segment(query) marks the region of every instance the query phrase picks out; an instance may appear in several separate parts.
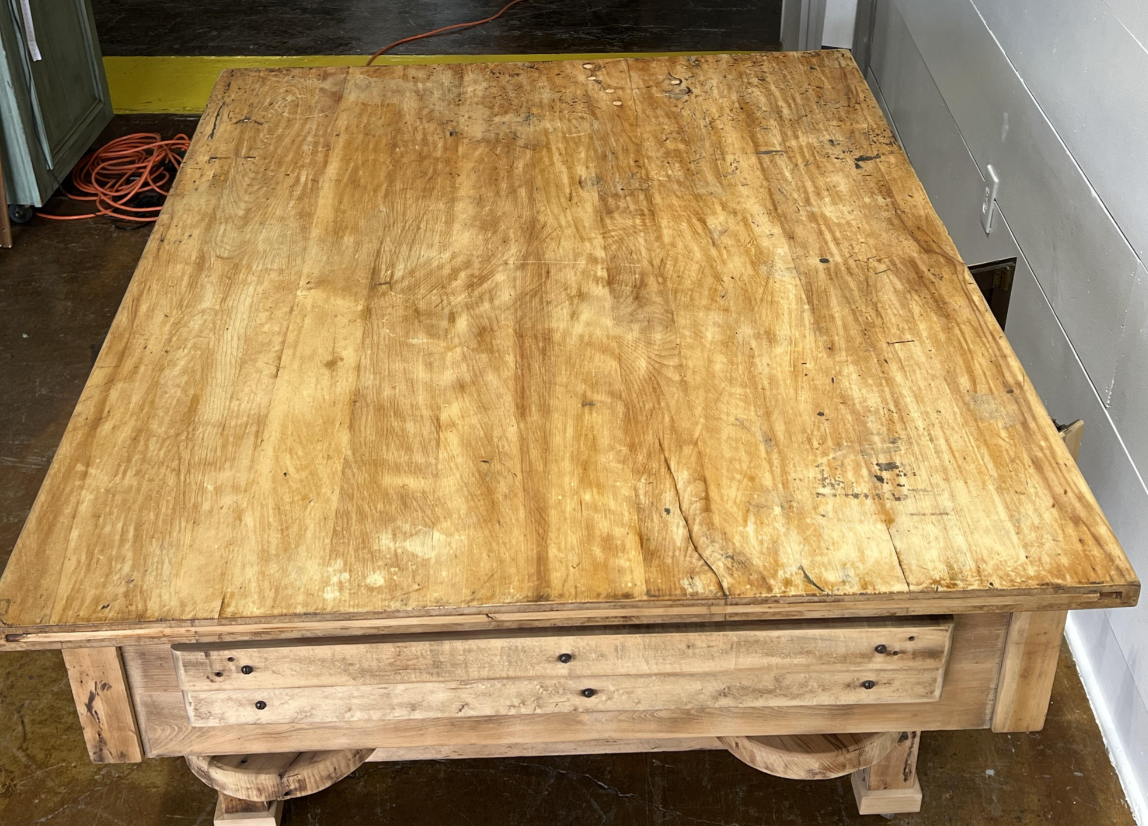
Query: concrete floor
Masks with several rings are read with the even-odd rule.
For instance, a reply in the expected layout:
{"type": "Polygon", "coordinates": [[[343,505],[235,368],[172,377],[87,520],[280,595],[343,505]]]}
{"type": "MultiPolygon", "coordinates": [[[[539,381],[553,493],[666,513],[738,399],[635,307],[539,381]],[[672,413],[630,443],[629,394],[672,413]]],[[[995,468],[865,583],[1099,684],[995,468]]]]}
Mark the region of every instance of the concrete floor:
{"type": "MultiPolygon", "coordinates": [[[[475,826],[516,824],[709,825],[882,823],[879,819],[858,817],[847,778],[820,782],[786,781],[754,771],[723,751],[694,753],[369,764],[329,790],[288,804],[283,824],[471,824],[475,826]]],[[[8,557],[147,238],[148,230],[123,230],[102,219],[61,224],[38,219],[15,230],[15,249],[0,252],[0,565],[8,557]]],[[[6,826],[210,824],[215,795],[191,775],[181,760],[154,760],[135,765],[95,767],[88,762],[59,652],[0,653],[0,823],[6,826]]],[[[922,813],[894,817],[894,823],[930,825],[1132,826],[1133,822],[1071,659],[1065,647],[1044,732],[1000,736],[985,732],[932,733],[923,738],[918,769],[925,796],[922,813]]],[[[194,125],[169,117],[117,119],[106,135],[160,126],[167,135],[194,125]]]]}
{"type": "MultiPolygon", "coordinates": [[[[484,18],[505,4],[506,0],[438,0],[420,3],[380,3],[376,0],[244,0],[199,0],[193,3],[152,0],[92,0],[103,55],[257,55],[368,54],[397,39],[447,25],[484,18]]],[[[644,51],[753,50],[779,48],[782,0],[682,0],[672,3],[655,0],[586,0],[574,4],[563,0],[527,0],[507,12],[506,16],[491,24],[400,46],[394,54],[497,54],[644,51]]]]}

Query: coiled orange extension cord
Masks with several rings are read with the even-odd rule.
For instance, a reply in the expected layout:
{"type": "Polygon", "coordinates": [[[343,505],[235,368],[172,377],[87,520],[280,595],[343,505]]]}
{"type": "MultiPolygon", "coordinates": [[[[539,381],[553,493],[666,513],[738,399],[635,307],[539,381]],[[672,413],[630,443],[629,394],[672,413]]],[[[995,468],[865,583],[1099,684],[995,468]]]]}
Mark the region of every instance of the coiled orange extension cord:
{"type": "Polygon", "coordinates": [[[81,220],[102,216],[139,223],[155,222],[190,143],[188,135],[180,134],[166,141],[157,133],[134,133],[113,140],[80,160],[70,176],[75,193],[62,186],[63,193],[71,200],[95,202],[96,212],[71,215],[60,215],[37,212],[40,217],[55,220],[81,220]]]}

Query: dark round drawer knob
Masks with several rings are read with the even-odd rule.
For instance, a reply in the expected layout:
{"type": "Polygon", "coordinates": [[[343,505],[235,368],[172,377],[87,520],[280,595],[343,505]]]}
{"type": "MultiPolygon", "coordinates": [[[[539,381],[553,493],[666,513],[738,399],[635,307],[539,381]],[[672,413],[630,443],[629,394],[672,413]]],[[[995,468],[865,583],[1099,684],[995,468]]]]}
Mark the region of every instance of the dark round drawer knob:
{"type": "Polygon", "coordinates": [[[878,644],[875,648],[875,652],[879,654],[885,654],[888,650],[886,644],[878,644]]]}
{"type": "Polygon", "coordinates": [[[876,683],[872,680],[866,680],[861,684],[864,689],[869,690],[875,687],[876,683]]]}
{"type": "Polygon", "coordinates": [[[595,696],[597,692],[591,688],[586,688],[581,692],[584,697],[589,698],[595,696]]]}
{"type": "Polygon", "coordinates": [[[243,665],[240,670],[245,675],[250,675],[254,670],[251,665],[243,665]]]}
{"type": "Polygon", "coordinates": [[[573,658],[571,654],[567,653],[563,653],[557,656],[558,661],[565,664],[571,662],[573,658]]]}
{"type": "Polygon", "coordinates": [[[255,702],[255,706],[257,710],[264,710],[267,706],[265,701],[260,700],[255,702]]]}

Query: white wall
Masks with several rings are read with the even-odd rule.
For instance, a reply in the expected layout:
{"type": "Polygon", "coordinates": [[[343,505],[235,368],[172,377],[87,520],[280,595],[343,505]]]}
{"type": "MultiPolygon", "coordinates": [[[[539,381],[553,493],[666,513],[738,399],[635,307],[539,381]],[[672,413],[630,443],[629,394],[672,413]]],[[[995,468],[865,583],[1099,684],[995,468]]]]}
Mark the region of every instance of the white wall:
{"type": "MultiPolygon", "coordinates": [[[[965,260],[972,263],[1018,255],[1018,270],[1005,331],[1052,415],[1062,422],[1082,417],[1087,422],[1080,466],[1142,579],[1148,575],[1148,494],[1142,474],[1148,473],[1148,166],[1148,2],[1134,0],[878,0],[869,80],[965,260]],[[985,166],[991,162],[1001,175],[1000,206],[1004,224],[989,237],[979,227],[979,213],[985,166]]],[[[1069,641],[1132,806],[1141,823],[1148,824],[1148,601],[1135,609],[1073,613],[1068,630],[1069,641]]]]}

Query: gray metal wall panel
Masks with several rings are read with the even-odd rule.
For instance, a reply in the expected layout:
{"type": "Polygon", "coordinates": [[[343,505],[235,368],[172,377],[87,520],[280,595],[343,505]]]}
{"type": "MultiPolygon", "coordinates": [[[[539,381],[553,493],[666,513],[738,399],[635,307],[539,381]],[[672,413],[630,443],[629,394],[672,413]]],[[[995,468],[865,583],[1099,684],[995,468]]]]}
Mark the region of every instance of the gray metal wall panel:
{"type": "Polygon", "coordinates": [[[1141,265],[1130,246],[1021,81],[969,0],[897,0],[897,6],[945,101],[980,168],[991,162],[1002,174],[1000,202],[1046,294],[1089,373],[1106,398],[1112,384],[1125,317],[1141,265]]]}
{"type": "Polygon", "coordinates": [[[977,8],[1024,83],[1142,260],[1148,255],[1148,53],[1103,0],[1081,0],[1035,4],[1022,0],[973,0],[977,8]]]}
{"type": "Polygon", "coordinates": [[[1144,47],[1148,49],[1148,4],[1141,0],[1105,0],[1106,4],[1116,17],[1122,26],[1144,47]]]}

